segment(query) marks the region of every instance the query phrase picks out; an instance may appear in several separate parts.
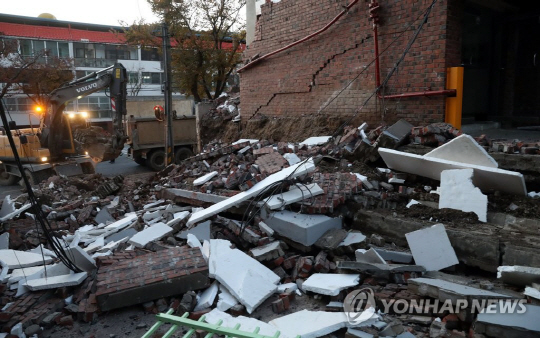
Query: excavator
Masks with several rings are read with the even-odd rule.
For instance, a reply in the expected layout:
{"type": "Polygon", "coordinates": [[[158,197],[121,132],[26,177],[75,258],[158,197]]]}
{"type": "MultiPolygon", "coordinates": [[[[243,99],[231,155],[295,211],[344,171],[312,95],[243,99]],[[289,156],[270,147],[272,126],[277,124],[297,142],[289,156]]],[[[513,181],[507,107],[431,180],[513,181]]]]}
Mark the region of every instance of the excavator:
{"type": "Polygon", "coordinates": [[[50,93],[49,102],[47,109],[41,108],[40,125],[36,128],[17,129],[14,124],[9,126],[14,137],[16,148],[24,168],[22,174],[18,168],[4,128],[0,127],[0,185],[11,185],[16,183],[24,174],[33,186],[53,175],[73,176],[95,172],[95,162],[113,159],[119,156],[127,139],[123,121],[126,114],[127,83],[128,79],[125,67],[118,62],[109,67],[64,84],[50,93]],[[99,127],[89,127],[86,121],[87,113],[64,112],[66,104],[72,101],[80,99],[100,90],[108,90],[113,103],[113,133],[109,134],[99,127]]]}

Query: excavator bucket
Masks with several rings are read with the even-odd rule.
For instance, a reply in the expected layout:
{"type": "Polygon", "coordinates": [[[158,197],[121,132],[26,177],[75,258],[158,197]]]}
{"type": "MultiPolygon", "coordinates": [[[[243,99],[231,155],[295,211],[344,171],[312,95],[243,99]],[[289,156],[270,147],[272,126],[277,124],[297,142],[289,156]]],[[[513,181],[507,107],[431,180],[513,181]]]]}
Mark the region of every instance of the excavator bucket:
{"type": "Polygon", "coordinates": [[[100,127],[94,126],[87,128],[74,130],[74,139],[80,152],[88,154],[95,162],[109,161],[110,160],[115,159],[120,156],[123,144],[119,146],[115,141],[115,137],[100,127]]]}

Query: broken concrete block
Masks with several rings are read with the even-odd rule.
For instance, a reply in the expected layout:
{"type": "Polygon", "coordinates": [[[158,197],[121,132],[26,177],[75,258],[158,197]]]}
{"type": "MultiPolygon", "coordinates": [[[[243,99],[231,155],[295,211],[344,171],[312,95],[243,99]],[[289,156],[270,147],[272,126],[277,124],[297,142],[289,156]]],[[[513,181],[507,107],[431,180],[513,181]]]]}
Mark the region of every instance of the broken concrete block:
{"type": "Polygon", "coordinates": [[[269,236],[273,236],[274,234],[274,230],[267,225],[267,224],[262,221],[260,221],[258,225],[261,231],[262,231],[268,235],[269,236]]]}
{"type": "Polygon", "coordinates": [[[540,283],[540,268],[521,266],[501,266],[497,268],[497,278],[502,280],[505,283],[519,286],[523,286],[530,285],[534,283],[540,283]]]}
{"type": "Polygon", "coordinates": [[[487,311],[479,313],[476,321],[474,325],[474,332],[478,334],[483,334],[489,337],[522,338],[531,338],[540,336],[540,307],[529,304],[523,304],[524,312],[520,311],[513,311],[503,310],[503,305],[497,304],[495,311],[487,311]]]}
{"type": "Polygon", "coordinates": [[[0,235],[0,250],[10,249],[9,248],[9,234],[10,233],[6,232],[0,235]]]}
{"type": "Polygon", "coordinates": [[[316,196],[323,194],[324,190],[320,188],[318,184],[314,183],[306,185],[299,184],[292,186],[289,191],[279,194],[271,196],[265,199],[263,203],[271,210],[279,209],[287,205],[307,199],[316,196]]]}
{"type": "Polygon", "coordinates": [[[119,231],[124,228],[125,228],[130,225],[138,219],[136,218],[138,218],[136,214],[128,214],[123,218],[108,225],[104,228],[105,230],[112,231],[119,231]]]}
{"type": "Polygon", "coordinates": [[[182,212],[177,212],[173,214],[173,219],[169,220],[166,224],[171,227],[172,227],[186,219],[191,213],[188,211],[180,211],[182,212]]]}
{"type": "Polygon", "coordinates": [[[105,238],[105,244],[107,244],[111,242],[116,242],[121,240],[125,238],[130,238],[134,236],[134,235],[138,233],[138,231],[133,228],[126,228],[128,229],[124,229],[105,238]]]}
{"type": "Polygon", "coordinates": [[[442,171],[441,176],[440,196],[439,203],[439,208],[447,208],[464,211],[465,212],[473,212],[477,215],[479,220],[483,222],[487,222],[487,196],[481,193],[480,189],[476,188],[472,182],[474,173],[473,169],[459,169],[455,170],[446,170],[442,171]]]}
{"type": "Polygon", "coordinates": [[[488,154],[486,150],[481,146],[470,135],[463,134],[440,146],[424,155],[426,157],[436,158],[451,161],[472,164],[494,168],[498,168],[498,164],[496,160],[488,154]]]}
{"type": "Polygon", "coordinates": [[[47,256],[43,257],[39,254],[15,250],[5,249],[7,250],[0,250],[0,265],[4,267],[8,267],[10,269],[15,269],[36,266],[50,263],[54,260],[47,256]]]}
{"type": "MultiPolygon", "coordinates": [[[[298,335],[304,338],[314,338],[324,336],[345,327],[359,326],[349,322],[348,318],[344,312],[336,312],[314,311],[303,310],[288,315],[277,318],[269,322],[269,324],[273,325],[285,335],[289,337],[294,337],[298,335]]],[[[377,314],[373,314],[373,316],[362,324],[370,325],[375,322],[380,318],[377,314]]]]}
{"type": "Polygon", "coordinates": [[[285,254],[283,250],[279,241],[275,241],[266,245],[254,248],[249,251],[249,253],[252,257],[261,262],[266,261],[273,260],[284,255],[285,254]]]}
{"type": "Polygon", "coordinates": [[[199,297],[197,303],[197,304],[194,309],[194,311],[198,311],[206,309],[211,307],[213,304],[217,295],[219,288],[218,282],[214,281],[209,288],[202,292],[199,297]]]}
{"type": "Polygon", "coordinates": [[[172,228],[161,222],[153,225],[149,227],[138,233],[129,239],[128,243],[133,245],[136,247],[142,248],[146,245],[151,242],[156,241],[164,237],[173,232],[172,228]]]}
{"type": "Polygon", "coordinates": [[[263,191],[269,186],[285,179],[291,179],[305,174],[315,170],[315,165],[312,158],[289,167],[269,176],[256,184],[250,189],[235,195],[221,202],[215,204],[207,208],[192,214],[187,223],[189,225],[195,224],[232,207],[237,206],[241,203],[257,195],[263,191]]]}
{"type": "Polygon", "coordinates": [[[275,273],[254,259],[237,249],[230,249],[231,242],[223,240],[210,240],[209,275],[217,280],[227,288],[236,299],[245,306],[248,313],[252,313],[256,307],[257,307],[274,292],[280,279],[275,273]]]}
{"type": "Polygon", "coordinates": [[[399,144],[405,140],[411,133],[412,129],[414,126],[405,120],[401,119],[388,128],[383,132],[383,134],[388,136],[395,140],[397,144],[399,144]]]}
{"type": "Polygon", "coordinates": [[[339,244],[339,247],[345,247],[353,249],[356,247],[360,246],[365,244],[367,237],[360,232],[356,231],[349,231],[346,238],[339,244]]]}
{"type": "Polygon", "coordinates": [[[526,287],[523,293],[525,295],[529,297],[535,298],[536,300],[540,300],[540,290],[536,288],[530,287],[526,287]]]}
{"type": "Polygon", "coordinates": [[[459,162],[451,161],[402,152],[385,148],[379,148],[378,151],[388,167],[395,170],[427,177],[436,180],[440,180],[441,172],[445,170],[470,168],[474,170],[473,183],[475,186],[485,191],[497,191],[526,196],[527,193],[523,175],[521,173],[494,168],[459,162]]]}
{"type": "Polygon", "coordinates": [[[209,221],[205,221],[191,229],[185,230],[179,233],[176,237],[180,238],[181,239],[187,239],[187,234],[192,234],[197,237],[200,241],[209,240],[211,239],[211,222],[209,221]]]}
{"type": "Polygon", "coordinates": [[[336,228],[327,230],[314,244],[318,248],[325,250],[332,250],[336,248],[344,241],[348,234],[347,230],[341,229],[334,229],[336,228]]]}
{"type": "Polygon", "coordinates": [[[193,185],[196,186],[202,185],[210,180],[219,174],[217,171],[214,171],[200,177],[193,181],[193,185]]]}
{"type": "Polygon", "coordinates": [[[368,263],[352,261],[337,261],[337,268],[365,272],[378,273],[383,272],[387,274],[392,273],[417,272],[425,272],[426,270],[423,266],[415,265],[391,264],[368,263]]]}
{"type": "Polygon", "coordinates": [[[355,252],[356,261],[359,262],[377,264],[387,264],[385,260],[381,257],[377,251],[372,248],[368,250],[363,249],[359,249],[357,250],[355,252]]]}
{"type": "Polygon", "coordinates": [[[55,289],[60,287],[75,286],[81,284],[85,280],[87,276],[87,272],[82,272],[80,273],[76,273],[65,275],[34,279],[32,280],[28,280],[24,285],[32,291],[42,290],[49,289],[55,289]]]}
{"type": "Polygon", "coordinates": [[[115,220],[111,215],[107,207],[104,207],[99,211],[94,220],[98,224],[106,224],[109,222],[115,222],[115,220]]]}
{"type": "Polygon", "coordinates": [[[397,263],[401,263],[408,264],[412,263],[413,259],[413,255],[412,254],[407,252],[395,251],[384,249],[378,248],[374,248],[374,249],[383,259],[387,261],[391,261],[397,263]]]}
{"type": "Polygon", "coordinates": [[[30,267],[18,269],[14,269],[9,276],[7,280],[8,285],[14,284],[15,283],[25,278],[26,277],[30,277],[35,275],[37,276],[36,278],[40,277],[42,272],[44,271],[44,267],[42,266],[33,266],[35,267],[30,267]]]}
{"type": "Polygon", "coordinates": [[[78,246],[76,247],[69,248],[65,250],[67,255],[71,258],[76,266],[83,271],[90,273],[97,268],[95,261],[85,250],[78,246]]]}
{"type": "Polygon", "coordinates": [[[486,290],[471,287],[460,284],[439,279],[421,278],[412,278],[407,281],[409,290],[423,296],[433,297],[443,301],[447,299],[454,299],[455,296],[465,297],[469,300],[474,299],[503,299],[512,298],[511,296],[486,290]]]}
{"type": "Polygon", "coordinates": [[[341,229],[342,225],[342,222],[341,218],[332,218],[322,215],[312,215],[300,214],[288,211],[280,211],[268,215],[264,222],[270,227],[281,235],[306,246],[312,245],[327,231],[331,229],[341,229]]]}
{"type": "Polygon", "coordinates": [[[302,291],[310,291],[321,294],[333,296],[337,296],[342,290],[358,285],[360,279],[360,275],[356,274],[332,274],[316,273],[309,277],[302,285],[302,291]]]}
{"type": "Polygon", "coordinates": [[[425,267],[427,271],[437,271],[454,265],[459,263],[457,257],[446,232],[443,224],[437,224],[430,227],[408,233],[405,235],[416,264],[425,267]]]}
{"type": "Polygon", "coordinates": [[[310,137],[300,143],[299,145],[302,146],[306,145],[307,146],[315,146],[324,144],[328,142],[332,137],[330,136],[320,136],[316,137],[310,137]]]}
{"type": "Polygon", "coordinates": [[[187,237],[187,245],[192,248],[193,248],[197,247],[202,249],[202,245],[201,243],[196,236],[192,234],[188,234],[187,237]]]}
{"type": "Polygon", "coordinates": [[[224,287],[220,284],[220,292],[218,298],[218,302],[216,308],[221,311],[226,311],[238,304],[238,300],[224,287]]]}

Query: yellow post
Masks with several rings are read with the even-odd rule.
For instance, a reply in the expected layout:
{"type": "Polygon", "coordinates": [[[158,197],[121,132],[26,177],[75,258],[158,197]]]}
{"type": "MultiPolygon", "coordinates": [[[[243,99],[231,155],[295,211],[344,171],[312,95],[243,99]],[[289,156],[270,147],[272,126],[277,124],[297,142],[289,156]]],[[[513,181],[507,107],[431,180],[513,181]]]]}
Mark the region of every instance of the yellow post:
{"type": "Polygon", "coordinates": [[[456,97],[446,97],[446,107],[445,122],[450,124],[459,129],[461,128],[462,116],[463,88],[464,68],[462,67],[451,67],[447,68],[447,72],[446,89],[456,89],[456,97]]]}

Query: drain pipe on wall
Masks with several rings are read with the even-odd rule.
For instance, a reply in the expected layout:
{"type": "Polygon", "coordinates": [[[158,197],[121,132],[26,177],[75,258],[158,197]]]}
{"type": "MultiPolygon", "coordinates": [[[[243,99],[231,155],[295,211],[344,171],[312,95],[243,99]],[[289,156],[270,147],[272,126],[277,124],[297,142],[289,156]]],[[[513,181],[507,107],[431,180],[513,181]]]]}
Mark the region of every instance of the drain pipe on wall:
{"type": "MultiPolygon", "coordinates": [[[[380,70],[380,59],[378,41],[378,30],[379,16],[377,12],[380,7],[376,0],[372,0],[369,4],[369,8],[370,18],[373,22],[374,45],[375,57],[375,71],[376,85],[378,89],[381,85],[380,70]]],[[[456,89],[445,89],[443,90],[437,90],[433,91],[429,90],[420,92],[411,92],[398,94],[386,95],[381,95],[379,90],[377,92],[377,97],[380,99],[396,99],[400,98],[436,96],[445,95],[445,96],[454,97],[456,96],[456,89]]]]}

